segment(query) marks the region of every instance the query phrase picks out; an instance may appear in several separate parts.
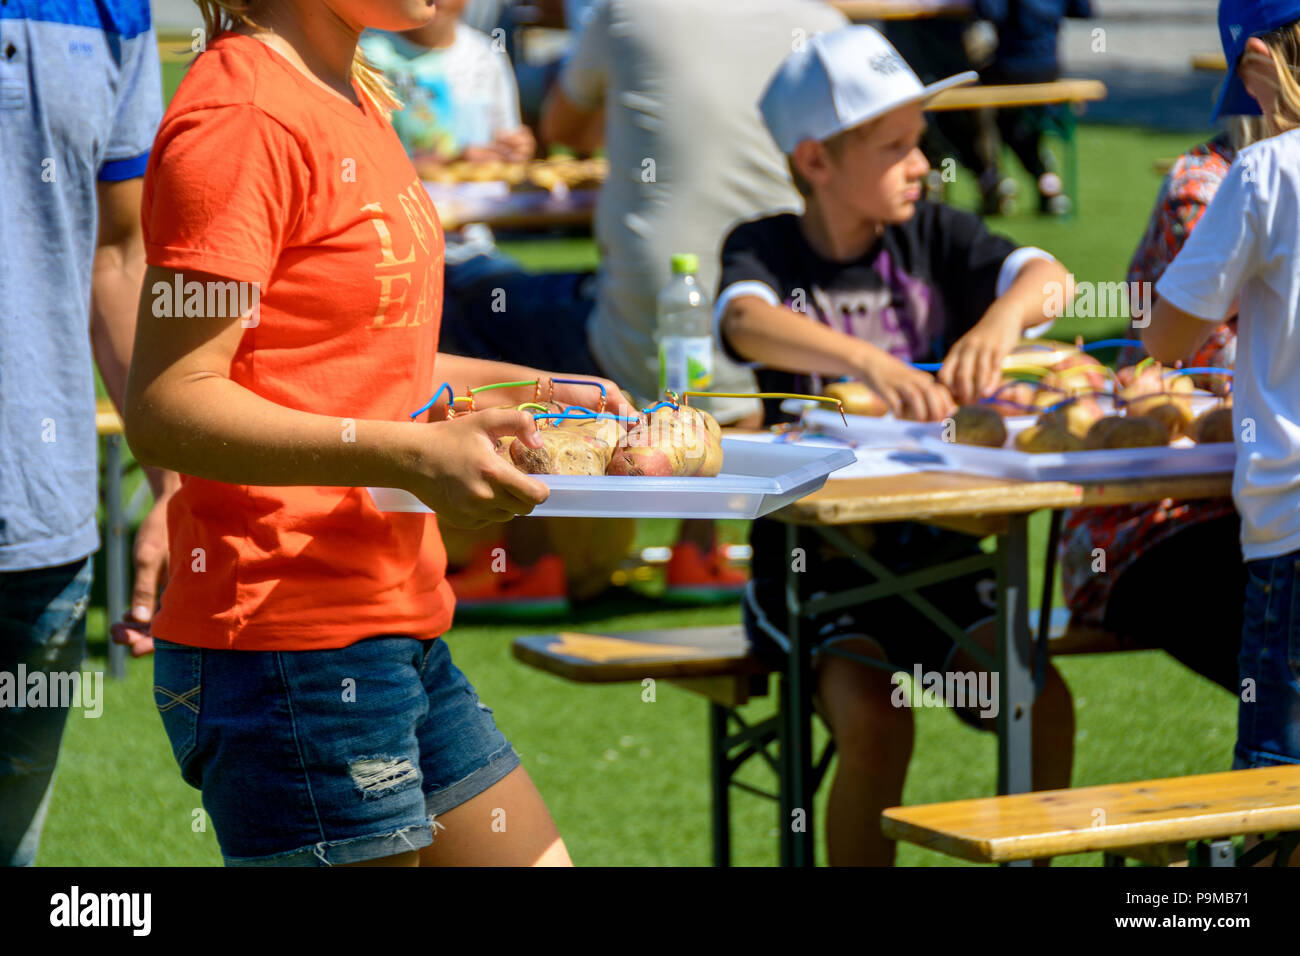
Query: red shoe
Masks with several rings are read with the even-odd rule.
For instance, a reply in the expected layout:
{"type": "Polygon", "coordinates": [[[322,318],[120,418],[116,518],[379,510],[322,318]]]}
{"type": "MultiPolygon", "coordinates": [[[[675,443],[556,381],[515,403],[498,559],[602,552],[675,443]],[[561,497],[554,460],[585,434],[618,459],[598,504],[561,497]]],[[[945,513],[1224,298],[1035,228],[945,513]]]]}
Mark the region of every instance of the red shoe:
{"type": "Polygon", "coordinates": [[[721,547],[716,545],[707,555],[694,543],[680,542],[675,545],[667,567],[667,586],[664,597],[673,602],[700,604],[723,603],[740,599],[749,578],[748,573],[729,564],[721,547]]]}
{"type": "Polygon", "coordinates": [[[508,617],[528,617],[559,615],[570,611],[563,558],[556,555],[545,555],[531,566],[519,566],[508,563],[503,566],[489,550],[462,571],[447,577],[456,597],[456,612],[472,615],[488,612],[493,616],[508,617]]]}

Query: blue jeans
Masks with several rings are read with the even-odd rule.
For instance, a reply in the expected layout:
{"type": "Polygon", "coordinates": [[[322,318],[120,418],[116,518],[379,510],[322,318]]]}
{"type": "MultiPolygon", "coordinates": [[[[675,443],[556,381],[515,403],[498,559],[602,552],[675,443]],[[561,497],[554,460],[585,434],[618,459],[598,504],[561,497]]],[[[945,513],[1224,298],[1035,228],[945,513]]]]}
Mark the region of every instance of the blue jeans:
{"type": "MultiPolygon", "coordinates": [[[[16,683],[20,664],[29,676],[36,671],[68,673],[79,670],[85,650],[85,614],[90,595],[92,563],[89,557],[68,564],[34,570],[0,573],[0,670],[16,683]]],[[[48,808],[60,743],[69,709],[63,706],[20,707],[0,705],[0,866],[32,866],[48,808]]]]}
{"type": "Polygon", "coordinates": [[[1300,764],[1300,582],[1300,551],[1247,563],[1247,584],[1239,665],[1242,685],[1234,769],[1268,766],[1300,764]]]}
{"type": "Polygon", "coordinates": [[[184,780],[200,790],[227,865],[323,866],[382,858],[425,847],[435,841],[436,817],[482,793],[519,765],[519,758],[464,675],[453,665],[445,640],[423,641],[404,636],[381,636],[336,649],[275,652],[215,650],[184,646],[155,638],[155,701],[184,780]]]}

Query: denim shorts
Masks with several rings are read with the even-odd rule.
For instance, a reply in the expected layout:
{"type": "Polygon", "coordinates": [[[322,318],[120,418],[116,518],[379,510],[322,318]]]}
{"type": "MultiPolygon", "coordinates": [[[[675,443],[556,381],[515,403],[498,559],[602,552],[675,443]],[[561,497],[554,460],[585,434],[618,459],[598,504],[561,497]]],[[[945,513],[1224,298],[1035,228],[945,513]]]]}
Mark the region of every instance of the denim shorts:
{"type": "Polygon", "coordinates": [[[1241,681],[1237,743],[1235,749],[1234,769],[1282,765],[1300,765],[1300,606],[1300,551],[1246,563],[1247,581],[1239,665],[1241,681]]]}
{"type": "Polygon", "coordinates": [[[453,664],[445,640],[424,641],[405,636],[379,636],[343,648],[313,651],[238,651],[195,648],[155,639],[155,701],[184,780],[200,790],[227,865],[336,865],[386,857],[427,846],[434,841],[435,818],[483,792],[520,765],[519,758],[468,680],[453,664]]]}

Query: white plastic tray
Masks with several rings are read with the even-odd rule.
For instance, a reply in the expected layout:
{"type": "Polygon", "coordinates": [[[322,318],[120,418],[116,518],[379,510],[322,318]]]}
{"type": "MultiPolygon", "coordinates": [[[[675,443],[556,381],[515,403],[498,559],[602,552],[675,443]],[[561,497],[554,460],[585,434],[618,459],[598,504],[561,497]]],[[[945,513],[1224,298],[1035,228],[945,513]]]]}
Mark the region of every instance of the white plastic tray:
{"type": "Polygon", "coordinates": [[[1032,454],[1015,450],[1011,443],[1015,435],[1028,425],[1008,421],[1008,440],[1006,448],[992,448],[948,442],[924,433],[916,433],[916,442],[923,449],[941,458],[951,469],[977,474],[1030,481],[1095,481],[1231,473],[1235,464],[1234,443],[1196,444],[1185,438],[1166,447],[1032,454]]]}
{"type": "MultiPolygon", "coordinates": [[[[805,446],[795,443],[760,443],[723,438],[724,471],[715,478],[598,476],[536,476],[551,488],[550,498],[531,513],[537,516],[566,517],[612,517],[750,519],[766,515],[819,489],[833,471],[856,462],[853,449],[805,446]]],[[[369,488],[377,509],[392,512],[429,512],[429,508],[404,489],[369,488]]]]}

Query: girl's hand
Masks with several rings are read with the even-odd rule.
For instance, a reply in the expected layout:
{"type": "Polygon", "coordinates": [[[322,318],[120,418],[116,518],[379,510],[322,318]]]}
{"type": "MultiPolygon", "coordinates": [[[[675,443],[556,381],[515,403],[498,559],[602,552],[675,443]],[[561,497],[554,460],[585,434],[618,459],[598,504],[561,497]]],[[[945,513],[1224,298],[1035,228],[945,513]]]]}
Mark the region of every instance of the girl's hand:
{"type": "Polygon", "coordinates": [[[952,346],[938,373],[938,378],[961,404],[972,404],[998,387],[1001,377],[1004,360],[1021,340],[1023,325],[1018,316],[1010,311],[998,310],[995,305],[975,326],[952,346]]]}
{"type": "Polygon", "coordinates": [[[857,375],[881,397],[895,417],[919,421],[941,421],[953,411],[953,399],[947,388],[928,373],[915,368],[880,349],[872,348],[857,375]]]}
{"type": "MultiPolygon", "coordinates": [[[[543,398],[546,397],[546,378],[572,379],[587,382],[598,383],[604,387],[606,400],[605,411],[626,416],[635,416],[639,411],[628,403],[618,385],[609,379],[559,373],[543,373],[543,398]]],[[[572,385],[568,384],[555,384],[553,394],[553,400],[565,406],[574,405],[596,410],[599,403],[600,391],[595,384],[572,385]]]]}
{"type": "Polygon", "coordinates": [[[535,449],[542,445],[530,412],[510,409],[493,409],[465,415],[446,422],[418,425],[408,459],[412,462],[401,485],[437,513],[440,521],[455,527],[473,529],[528,514],[549,496],[549,488],[540,481],[521,472],[496,451],[499,438],[514,437],[535,449]]]}

